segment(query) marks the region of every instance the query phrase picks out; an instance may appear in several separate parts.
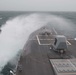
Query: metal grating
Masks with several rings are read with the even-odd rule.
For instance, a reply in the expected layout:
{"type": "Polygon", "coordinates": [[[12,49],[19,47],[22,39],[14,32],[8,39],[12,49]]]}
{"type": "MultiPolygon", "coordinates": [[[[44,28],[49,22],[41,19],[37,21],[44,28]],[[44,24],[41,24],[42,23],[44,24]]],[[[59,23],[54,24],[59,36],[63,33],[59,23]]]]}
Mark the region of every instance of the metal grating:
{"type": "Polygon", "coordinates": [[[52,65],[56,75],[69,75],[67,74],[72,75],[76,75],[76,60],[71,60],[73,59],[69,60],[71,59],[50,59],[50,61],[52,65]],[[73,61],[74,61],[74,62],[73,63],[73,61]]]}

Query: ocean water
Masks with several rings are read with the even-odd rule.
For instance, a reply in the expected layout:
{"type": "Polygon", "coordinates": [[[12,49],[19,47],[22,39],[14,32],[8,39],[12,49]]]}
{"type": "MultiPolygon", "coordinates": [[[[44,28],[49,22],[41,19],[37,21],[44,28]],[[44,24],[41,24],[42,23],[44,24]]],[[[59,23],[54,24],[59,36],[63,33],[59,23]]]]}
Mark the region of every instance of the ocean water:
{"type": "Polygon", "coordinates": [[[0,11],[0,25],[2,32],[0,34],[0,45],[1,45],[0,47],[0,70],[4,69],[3,70],[3,71],[5,70],[6,72],[5,67],[7,67],[9,60],[10,60],[17,55],[20,50],[21,52],[20,48],[21,50],[28,39],[29,35],[33,32],[46,25],[53,27],[55,27],[56,30],[61,30],[64,35],[68,36],[68,37],[73,39],[76,38],[76,12],[16,12],[12,11],[14,12],[10,11],[12,12],[4,11],[0,11]],[[1,58],[5,58],[3,59],[1,59],[1,58]]]}
{"type": "Polygon", "coordinates": [[[74,23],[76,24],[76,12],[21,12],[9,11],[0,11],[0,26],[4,24],[5,22],[11,18],[21,15],[27,15],[35,13],[40,13],[38,14],[43,13],[44,13],[47,14],[45,13],[50,14],[60,16],[70,20],[74,23]]]}

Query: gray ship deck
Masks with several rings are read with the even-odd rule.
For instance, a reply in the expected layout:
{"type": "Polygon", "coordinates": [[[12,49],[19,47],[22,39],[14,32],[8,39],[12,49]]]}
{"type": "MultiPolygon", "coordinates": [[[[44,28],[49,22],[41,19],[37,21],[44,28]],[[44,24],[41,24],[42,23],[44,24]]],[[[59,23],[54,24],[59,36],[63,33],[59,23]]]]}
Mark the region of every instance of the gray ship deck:
{"type": "MultiPolygon", "coordinates": [[[[27,43],[24,47],[23,50],[25,51],[23,52],[19,62],[19,64],[23,65],[22,66],[22,72],[19,72],[17,68],[17,75],[55,75],[51,64],[49,60],[50,59],[60,59],[61,58],[60,54],[57,53],[52,50],[50,50],[50,44],[51,44],[55,41],[53,40],[54,38],[55,33],[56,34],[55,30],[52,29],[51,32],[53,33],[49,36],[40,36],[37,34],[30,37],[27,43]]],[[[75,58],[76,56],[76,49],[75,51],[76,47],[75,44],[76,46],[76,41],[74,40],[67,40],[69,41],[68,44],[68,51],[67,51],[65,55],[64,53],[64,58],[75,58]]]]}

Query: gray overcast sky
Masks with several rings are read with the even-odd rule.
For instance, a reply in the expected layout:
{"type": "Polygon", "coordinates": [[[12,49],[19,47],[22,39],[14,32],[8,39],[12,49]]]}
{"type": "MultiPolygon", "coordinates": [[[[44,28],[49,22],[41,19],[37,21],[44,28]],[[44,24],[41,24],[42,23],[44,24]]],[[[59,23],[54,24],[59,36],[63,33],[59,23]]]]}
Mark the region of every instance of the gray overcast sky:
{"type": "Polygon", "coordinates": [[[11,11],[9,10],[13,11],[11,10],[18,11],[76,11],[76,0],[0,0],[0,10],[8,10],[11,11]]]}

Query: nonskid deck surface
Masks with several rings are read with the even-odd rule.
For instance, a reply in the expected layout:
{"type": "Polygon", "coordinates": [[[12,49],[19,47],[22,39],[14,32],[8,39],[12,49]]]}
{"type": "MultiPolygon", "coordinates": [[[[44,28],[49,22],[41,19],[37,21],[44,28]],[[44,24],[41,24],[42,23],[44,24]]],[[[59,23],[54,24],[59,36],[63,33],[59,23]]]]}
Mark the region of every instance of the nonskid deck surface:
{"type": "MultiPolygon", "coordinates": [[[[52,28],[51,32],[52,30],[52,34],[48,35],[50,36],[44,35],[40,35],[36,34],[32,39],[30,38],[27,43],[24,47],[23,49],[24,51],[20,59],[19,64],[23,65],[22,66],[22,72],[18,72],[20,71],[18,69],[16,74],[19,75],[55,75],[53,68],[49,60],[50,59],[62,59],[61,55],[55,52],[51,49],[50,50],[51,45],[54,41],[54,35],[57,35],[57,33],[55,29],[53,30],[52,28]]],[[[68,48],[68,52],[67,50],[66,54],[64,54],[63,58],[67,59],[71,58],[75,58],[76,56],[76,52],[75,48],[76,50],[75,44],[76,46],[76,41],[74,40],[68,40],[67,38],[68,44],[67,42],[68,48]]]]}

